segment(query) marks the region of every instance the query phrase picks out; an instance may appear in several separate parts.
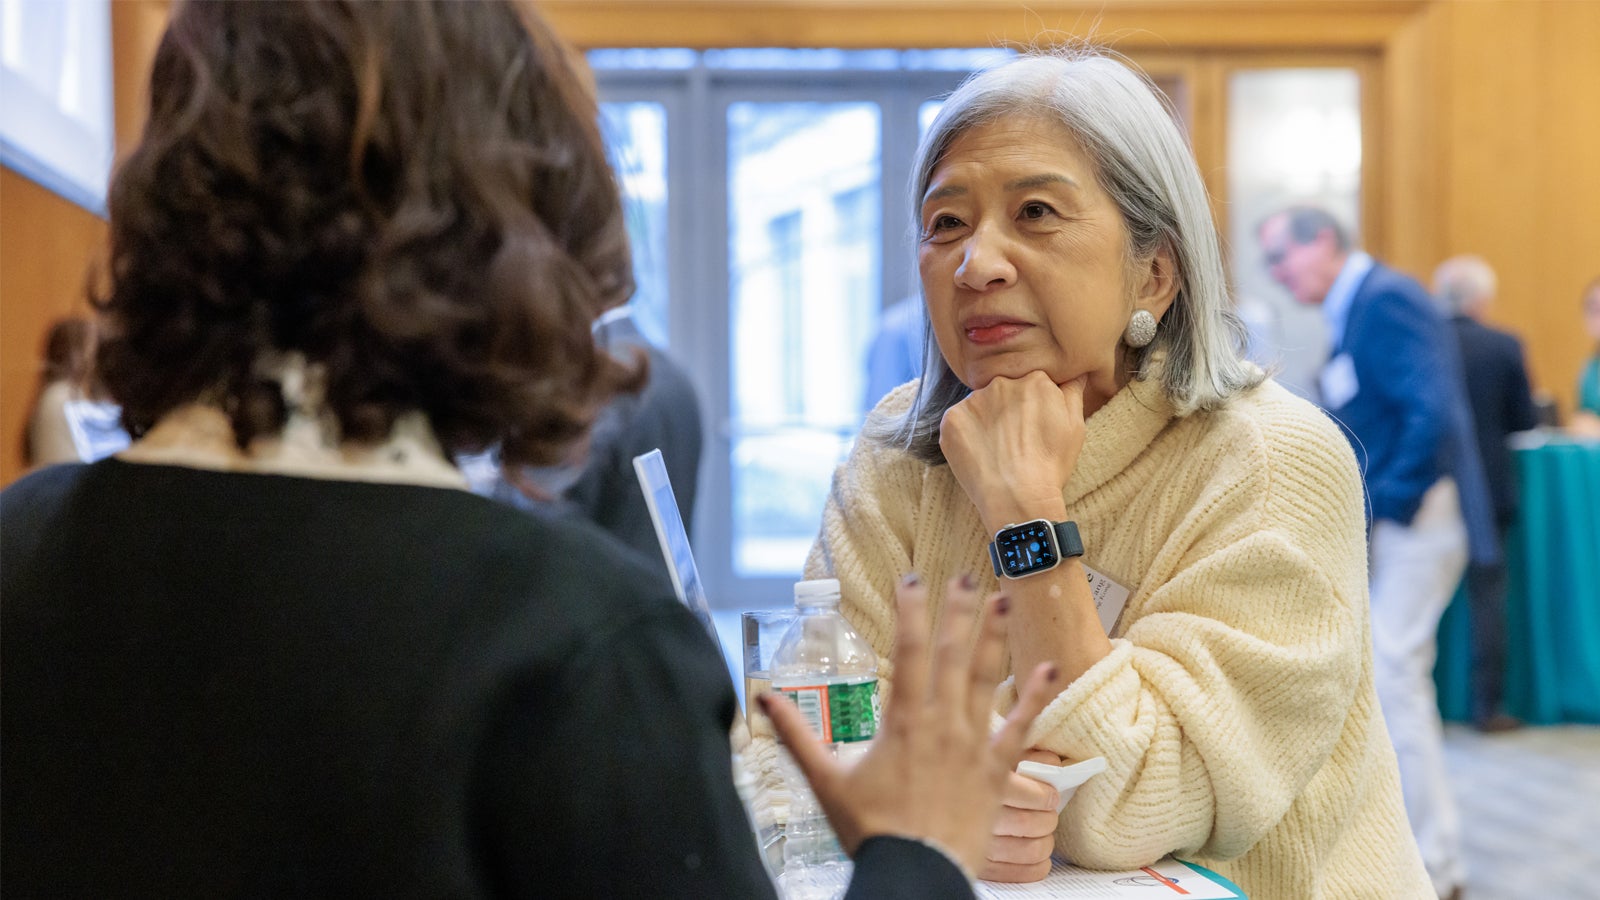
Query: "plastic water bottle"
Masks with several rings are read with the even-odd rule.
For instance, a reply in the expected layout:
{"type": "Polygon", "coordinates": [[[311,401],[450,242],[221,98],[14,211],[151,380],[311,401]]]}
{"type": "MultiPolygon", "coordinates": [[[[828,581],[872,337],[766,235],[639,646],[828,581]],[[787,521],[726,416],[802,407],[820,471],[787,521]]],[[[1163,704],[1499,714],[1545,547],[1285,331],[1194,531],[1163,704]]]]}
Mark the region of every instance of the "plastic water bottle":
{"type": "MultiPolygon", "coordinates": [[[[879,722],[879,701],[876,653],[839,612],[840,586],[836,578],[797,582],[794,591],[797,617],[782,638],[771,664],[773,690],[789,697],[841,762],[852,764],[867,752],[879,722]]],[[[848,879],[848,861],[802,773],[785,752],[785,773],[791,797],[785,834],[783,887],[787,898],[831,897],[841,894],[848,879]]]]}

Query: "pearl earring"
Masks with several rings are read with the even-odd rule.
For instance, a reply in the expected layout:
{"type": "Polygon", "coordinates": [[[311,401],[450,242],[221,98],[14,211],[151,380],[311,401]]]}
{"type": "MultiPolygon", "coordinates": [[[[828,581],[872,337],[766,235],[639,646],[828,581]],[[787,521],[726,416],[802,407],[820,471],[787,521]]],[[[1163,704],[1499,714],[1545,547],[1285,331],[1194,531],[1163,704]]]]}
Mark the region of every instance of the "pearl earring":
{"type": "Polygon", "coordinates": [[[1150,311],[1138,309],[1132,315],[1123,335],[1123,340],[1126,345],[1135,349],[1143,348],[1149,345],[1155,337],[1157,329],[1157,321],[1150,311]]]}

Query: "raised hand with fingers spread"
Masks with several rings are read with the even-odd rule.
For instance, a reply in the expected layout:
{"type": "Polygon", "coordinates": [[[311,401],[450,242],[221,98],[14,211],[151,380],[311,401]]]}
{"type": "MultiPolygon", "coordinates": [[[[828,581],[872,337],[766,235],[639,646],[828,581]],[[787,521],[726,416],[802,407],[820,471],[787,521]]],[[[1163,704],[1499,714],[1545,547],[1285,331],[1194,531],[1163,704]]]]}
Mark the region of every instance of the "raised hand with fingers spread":
{"type": "Polygon", "coordinates": [[[967,575],[950,580],[942,625],[930,649],[926,587],[913,575],[902,580],[896,592],[899,613],[893,657],[896,685],[870,753],[854,768],[845,768],[826,751],[792,703],[769,694],[759,701],[812,786],[845,851],[854,856],[868,838],[884,835],[911,838],[939,847],[971,874],[983,867],[1008,780],[1023,753],[1026,731],[1053,692],[1054,666],[1039,664],[1021,691],[1020,700],[997,732],[989,732],[994,689],[1004,673],[1003,659],[1009,600],[1000,594],[989,597],[979,622],[976,580],[967,575]],[[974,647],[973,628],[980,630],[974,647]]]}

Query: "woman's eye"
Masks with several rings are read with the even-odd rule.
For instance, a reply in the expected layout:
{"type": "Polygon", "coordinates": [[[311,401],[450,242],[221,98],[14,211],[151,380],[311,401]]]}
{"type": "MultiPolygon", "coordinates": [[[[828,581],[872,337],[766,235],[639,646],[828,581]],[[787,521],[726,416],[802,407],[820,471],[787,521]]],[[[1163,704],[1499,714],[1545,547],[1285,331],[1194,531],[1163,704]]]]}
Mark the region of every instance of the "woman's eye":
{"type": "Polygon", "coordinates": [[[1026,219],[1040,219],[1053,214],[1054,210],[1046,204],[1039,202],[1031,202],[1024,205],[1021,211],[1022,217],[1026,219]]]}
{"type": "Polygon", "coordinates": [[[933,221],[931,230],[936,232],[953,228],[959,227],[961,224],[960,220],[953,216],[947,215],[942,215],[936,217],[933,221]]]}

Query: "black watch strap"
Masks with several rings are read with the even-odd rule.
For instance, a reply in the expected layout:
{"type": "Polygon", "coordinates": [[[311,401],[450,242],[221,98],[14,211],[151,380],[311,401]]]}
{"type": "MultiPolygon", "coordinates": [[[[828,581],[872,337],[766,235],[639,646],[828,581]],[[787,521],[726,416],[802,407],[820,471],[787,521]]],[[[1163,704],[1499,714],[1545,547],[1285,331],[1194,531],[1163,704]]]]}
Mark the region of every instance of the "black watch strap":
{"type": "MultiPolygon", "coordinates": [[[[1085,551],[1076,522],[1068,520],[1053,523],[1053,529],[1059,561],[1063,562],[1067,559],[1083,556],[1085,551]]],[[[1002,567],[999,548],[996,541],[989,541],[989,553],[996,578],[1006,577],[1002,567]]]]}
{"type": "Polygon", "coordinates": [[[1057,547],[1062,559],[1074,558],[1083,556],[1085,551],[1079,530],[1075,521],[1068,521],[1054,522],[1054,530],[1057,540],[1057,547]]]}

